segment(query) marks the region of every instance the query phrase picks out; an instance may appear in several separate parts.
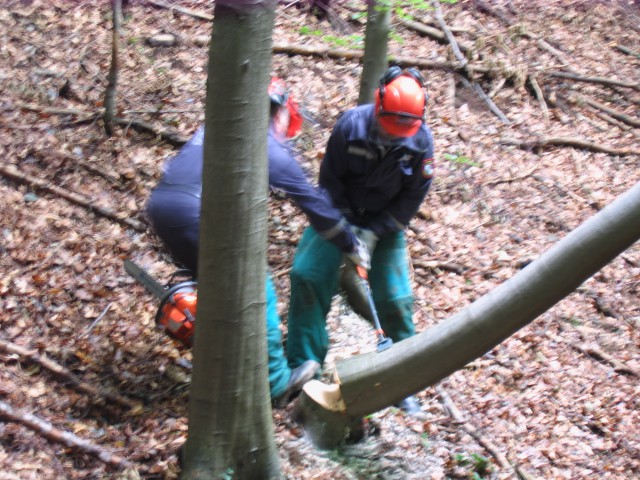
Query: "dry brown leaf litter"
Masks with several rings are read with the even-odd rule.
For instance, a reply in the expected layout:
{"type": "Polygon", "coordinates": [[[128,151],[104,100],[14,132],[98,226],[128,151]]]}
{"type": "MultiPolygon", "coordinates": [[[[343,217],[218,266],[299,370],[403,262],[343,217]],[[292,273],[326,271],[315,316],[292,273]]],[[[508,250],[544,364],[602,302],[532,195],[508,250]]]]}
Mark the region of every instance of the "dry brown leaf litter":
{"type": "MultiPolygon", "coordinates": [[[[187,371],[178,363],[191,357],[153,328],[154,302],[122,269],[122,259],[132,257],[162,278],[174,269],[158,241],[149,231],[141,234],[62,199],[3,177],[0,181],[2,339],[38,349],[84,381],[145,404],[141,410],[129,412],[71,389],[37,366],[18,362],[16,356],[1,354],[0,399],[137,463],[145,478],[176,478],[177,452],[186,435],[187,371]],[[108,305],[109,309],[88,335],[83,335],[108,305]]],[[[519,85],[504,85],[493,99],[513,124],[504,126],[451,72],[425,71],[431,96],[429,123],[435,135],[438,167],[436,184],[408,233],[413,259],[462,264],[464,273],[413,266],[418,330],[443,320],[514,275],[522,263],[536,257],[639,180],[637,156],[618,157],[568,148],[528,151],[499,145],[502,137],[571,136],[618,148],[639,148],[638,130],[618,128],[584,107],[551,108],[548,121],[537,99],[519,85]]],[[[632,478],[640,474],[639,378],[616,371],[611,364],[576,351],[576,346],[591,346],[636,369],[640,369],[638,288],[640,284],[640,256],[637,244],[584,284],[583,288],[471,365],[440,383],[469,422],[502,451],[512,464],[539,478],[632,478]]],[[[164,160],[176,149],[130,128],[119,128],[115,137],[106,139],[99,121],[75,123],[78,117],[19,109],[20,103],[93,112],[101,104],[109,61],[110,17],[107,5],[79,2],[8,1],[0,14],[2,51],[0,64],[2,157],[21,171],[141,220],[146,196],[158,178],[164,160]],[[110,173],[116,183],[67,158],[79,158],[110,173]]],[[[473,468],[463,462],[474,454],[491,458],[491,478],[515,478],[514,470],[499,468],[490,454],[449,415],[433,387],[418,394],[430,419],[420,424],[389,408],[371,416],[368,441],[330,453],[313,449],[285,410],[273,413],[284,475],[290,479],[413,478],[469,478],[473,468]]],[[[211,31],[204,21],[139,2],[127,5],[118,101],[121,110],[171,110],[163,115],[136,114],[155,125],[172,127],[189,136],[202,121],[207,50],[193,40],[211,31]],[[176,33],[181,40],[176,48],[149,47],[144,40],[158,33],[176,33]]],[[[490,2],[557,48],[581,74],[638,82],[639,60],[615,49],[617,43],[638,51],[637,12],[630,2],[517,2],[490,2]]],[[[351,61],[275,55],[272,70],[290,82],[297,97],[318,124],[308,126],[298,145],[309,170],[315,174],[330,130],[339,112],[356,104],[360,68],[351,61]]],[[[46,440],[20,425],[0,422],[0,478],[118,478],[118,473],[95,458],[46,440]]],[[[515,35],[496,18],[477,12],[469,1],[445,8],[446,22],[473,32],[457,36],[476,45],[484,62],[531,74],[563,69],[560,61],[533,41],[515,35]]],[[[281,311],[286,319],[289,269],[297,240],[307,221],[289,201],[271,200],[270,261],[281,295],[281,311]]],[[[371,330],[337,301],[330,320],[333,347],[328,363],[375,347],[371,330]]],[[[580,93],[629,115],[637,115],[638,91],[544,77],[544,85],[560,93],[580,93]]],[[[328,24],[293,8],[279,9],[274,39],[294,43],[319,44],[318,38],[299,34],[300,27],[308,26],[332,33],[328,24]]],[[[448,49],[396,23],[396,33],[405,40],[390,43],[390,54],[451,62],[448,49]]],[[[181,1],[182,6],[210,12],[206,1],[181,1]]],[[[481,82],[487,93],[498,86],[498,78],[481,82]]],[[[348,22],[354,32],[363,32],[361,23],[348,22]]],[[[343,19],[349,11],[335,7],[343,19]]]]}

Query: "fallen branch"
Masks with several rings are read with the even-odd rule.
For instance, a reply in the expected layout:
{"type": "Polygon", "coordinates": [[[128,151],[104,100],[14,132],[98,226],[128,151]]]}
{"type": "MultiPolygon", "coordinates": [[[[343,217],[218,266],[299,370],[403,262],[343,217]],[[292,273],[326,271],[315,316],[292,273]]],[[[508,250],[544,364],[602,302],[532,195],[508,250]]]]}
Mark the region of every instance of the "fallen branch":
{"type": "Polygon", "coordinates": [[[506,124],[510,124],[510,121],[501,111],[484,91],[477,81],[469,82],[465,77],[460,78],[467,88],[471,88],[476,91],[479,97],[487,104],[489,108],[502,122],[506,124]]]}
{"type": "MultiPolygon", "coordinates": [[[[455,57],[457,58],[460,64],[459,68],[468,74],[466,75],[472,78],[471,72],[468,69],[468,61],[462,53],[455,38],[449,29],[444,19],[439,1],[432,1],[431,4],[436,13],[436,17],[450,44],[455,57]]],[[[463,77],[463,81],[470,83],[472,87],[483,101],[487,104],[492,112],[504,123],[509,124],[511,123],[505,115],[500,110],[491,99],[484,91],[478,82],[474,80],[470,82],[463,77]]]]}
{"type": "Polygon", "coordinates": [[[172,10],[189,16],[207,21],[213,21],[213,16],[205,13],[171,4],[158,0],[147,0],[147,2],[157,7],[172,10]]]}
{"type": "Polygon", "coordinates": [[[103,391],[83,382],[62,366],[54,361],[38,353],[37,349],[27,348],[0,339],[0,351],[8,354],[17,355],[24,361],[34,363],[47,370],[63,380],[67,384],[71,387],[81,392],[89,394],[89,398],[94,401],[97,399],[103,399],[109,402],[120,405],[133,410],[137,410],[142,407],[139,403],[108,392],[103,391]]]}
{"type": "Polygon", "coordinates": [[[520,181],[525,179],[531,177],[538,167],[536,164],[531,170],[522,175],[514,177],[502,178],[487,182],[485,185],[490,186],[494,186],[503,183],[511,183],[516,181],[520,181]]]}
{"type": "Polygon", "coordinates": [[[640,150],[631,149],[617,149],[606,146],[600,145],[584,140],[568,137],[551,137],[547,138],[542,138],[535,140],[527,141],[505,138],[501,139],[500,143],[504,145],[511,145],[526,150],[543,149],[549,147],[560,146],[564,146],[587,150],[600,153],[605,153],[618,156],[640,155],[640,150]]]}
{"type": "Polygon", "coordinates": [[[119,188],[123,187],[119,174],[115,175],[107,171],[100,166],[87,161],[81,158],[64,153],[52,151],[46,153],[38,150],[28,153],[37,158],[48,160],[54,158],[61,162],[71,162],[75,165],[79,165],[86,169],[89,172],[100,176],[119,188]]]}
{"type": "Polygon", "coordinates": [[[529,75],[527,78],[541,106],[545,119],[549,119],[549,114],[548,107],[545,101],[543,93],[536,79],[535,75],[529,75]]]}
{"type": "MultiPolygon", "coordinates": [[[[313,46],[279,43],[274,43],[272,47],[273,53],[280,54],[296,55],[315,56],[325,58],[343,59],[360,61],[364,53],[360,50],[338,49],[333,49],[327,46],[313,46]]],[[[437,70],[454,71],[464,74],[464,69],[457,65],[447,62],[442,62],[432,61],[416,57],[404,57],[389,55],[389,63],[403,67],[409,67],[414,66],[420,68],[437,70]]],[[[467,69],[471,71],[485,74],[495,71],[487,67],[467,65],[467,69]]]]}
{"type": "MultiPolygon", "coordinates": [[[[563,53],[555,48],[542,38],[527,31],[523,31],[521,35],[533,41],[537,41],[537,46],[542,50],[546,51],[558,59],[565,68],[573,73],[578,74],[578,72],[569,66],[570,63],[563,53]]],[[[474,4],[477,10],[488,14],[497,18],[508,26],[513,26],[516,24],[499,10],[493,8],[481,0],[474,0],[474,4]]]]}
{"type": "MultiPolygon", "coordinates": [[[[636,377],[640,377],[640,372],[639,372],[626,364],[599,349],[592,346],[586,346],[584,336],[578,332],[580,339],[580,343],[569,342],[562,337],[550,331],[544,333],[549,338],[559,343],[563,343],[568,345],[575,350],[589,357],[609,363],[613,368],[615,372],[628,374],[636,377]]],[[[567,329],[560,324],[561,331],[567,331],[567,329]]]]}
{"type": "Polygon", "coordinates": [[[436,392],[440,397],[445,408],[457,423],[459,423],[466,432],[478,442],[488,453],[492,455],[498,464],[502,469],[512,471],[520,478],[524,480],[533,478],[521,468],[517,466],[512,465],[500,449],[484,436],[472,425],[466,421],[446,390],[441,387],[437,386],[435,388],[436,392]]]}
{"type": "Polygon", "coordinates": [[[129,213],[125,212],[118,212],[106,207],[102,207],[92,204],[90,200],[76,193],[65,190],[59,187],[47,184],[45,180],[28,175],[21,172],[13,165],[0,163],[0,174],[12,179],[28,185],[34,188],[43,190],[50,193],[57,195],[75,204],[86,208],[97,214],[123,224],[137,231],[142,232],[146,232],[146,227],[143,223],[129,217],[129,213]]]}
{"type": "Polygon", "coordinates": [[[623,53],[640,59],[640,53],[637,53],[633,51],[629,48],[623,45],[617,44],[615,45],[616,49],[617,49],[623,53]]]}
{"type": "Polygon", "coordinates": [[[635,128],[640,128],[640,119],[629,116],[616,110],[610,108],[583,95],[573,95],[567,98],[569,102],[575,104],[579,104],[583,103],[588,105],[593,108],[601,111],[622,122],[635,128]]]}
{"type": "Polygon", "coordinates": [[[543,184],[548,184],[558,189],[563,193],[571,198],[592,208],[597,211],[601,210],[603,208],[597,201],[593,200],[588,200],[578,195],[568,188],[562,185],[558,182],[540,175],[532,175],[532,178],[543,184]]]}
{"type": "Polygon", "coordinates": [[[182,146],[190,139],[174,130],[164,129],[161,130],[142,120],[136,119],[116,117],[114,121],[118,124],[127,128],[132,128],[139,132],[150,133],[172,145],[178,147],[182,146]]]}
{"type": "Polygon", "coordinates": [[[431,3],[432,8],[435,10],[436,19],[445,35],[448,42],[451,47],[455,57],[459,60],[461,68],[467,67],[468,61],[462,53],[457,41],[446,23],[440,6],[440,2],[436,0],[432,0],[431,3]]]}
{"type": "Polygon", "coordinates": [[[460,275],[464,272],[465,268],[459,264],[449,262],[431,261],[426,261],[415,259],[412,262],[414,268],[433,269],[440,269],[444,270],[451,271],[460,275]]]}
{"type": "MultiPolygon", "coordinates": [[[[447,43],[447,36],[442,30],[428,26],[423,23],[406,19],[400,19],[398,23],[420,34],[422,34],[440,43],[447,43]]],[[[459,49],[465,53],[472,51],[472,45],[462,42],[458,42],[459,49]]],[[[451,32],[454,29],[448,28],[451,32]]]]}
{"type": "MultiPolygon", "coordinates": [[[[116,117],[112,121],[127,128],[132,128],[143,133],[149,133],[161,138],[174,146],[181,146],[185,144],[189,138],[174,130],[166,129],[159,129],[144,121],[136,119],[116,117]]],[[[66,109],[25,104],[19,104],[18,108],[41,113],[60,115],[76,115],[88,118],[100,118],[103,114],[102,110],[93,113],[88,111],[72,109],[66,109]]]]}
{"type": "Polygon", "coordinates": [[[592,83],[611,86],[615,86],[635,89],[636,90],[640,90],[640,84],[627,82],[603,77],[586,77],[571,73],[555,71],[546,73],[552,77],[568,79],[588,83],[592,83]]]}
{"type": "Polygon", "coordinates": [[[58,429],[46,420],[41,419],[30,413],[22,412],[13,408],[12,406],[0,400],[0,417],[8,421],[18,423],[34,431],[50,441],[66,444],[71,447],[93,456],[108,464],[121,468],[130,468],[134,466],[131,462],[119,456],[108,452],[99,446],[79,437],[72,433],[58,429]]]}

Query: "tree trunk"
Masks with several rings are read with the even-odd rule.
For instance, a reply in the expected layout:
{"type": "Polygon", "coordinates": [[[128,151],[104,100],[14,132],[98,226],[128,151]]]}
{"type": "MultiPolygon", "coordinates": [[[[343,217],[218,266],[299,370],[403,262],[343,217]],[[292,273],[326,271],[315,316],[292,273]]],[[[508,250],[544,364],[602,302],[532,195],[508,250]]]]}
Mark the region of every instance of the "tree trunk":
{"type": "Polygon", "coordinates": [[[340,381],[342,396],[348,412],[353,415],[365,415],[390,405],[435,383],[482,355],[536,318],[572,292],[582,283],[640,238],[640,183],[592,218],[573,231],[538,259],[505,283],[452,317],[417,335],[396,344],[384,352],[361,355],[337,363],[337,375],[340,381]]]}
{"type": "Polygon", "coordinates": [[[305,385],[304,393],[325,409],[333,412],[332,416],[325,414],[322,421],[332,421],[346,425],[355,418],[370,414],[434,384],[482,355],[536,318],[572,292],[582,283],[640,238],[640,182],[631,189],[568,235],[534,262],[502,285],[450,318],[419,334],[394,345],[388,350],[360,355],[337,362],[335,378],[338,384],[319,386],[316,382],[305,385]]]}
{"type": "Polygon", "coordinates": [[[213,30],[209,59],[204,148],[203,187],[200,241],[197,328],[194,345],[194,365],[190,395],[189,430],[184,455],[183,480],[223,478],[262,479],[279,478],[279,460],[274,440],[267,366],[265,306],[268,177],[267,158],[268,103],[266,94],[270,73],[271,37],[275,15],[275,1],[217,0],[215,4],[213,30]]]}
{"type": "Polygon", "coordinates": [[[388,38],[391,14],[391,9],[386,2],[378,0],[368,0],[368,11],[367,22],[365,32],[365,46],[358,104],[362,104],[373,103],[375,90],[380,79],[387,67],[387,54],[388,38]]]}

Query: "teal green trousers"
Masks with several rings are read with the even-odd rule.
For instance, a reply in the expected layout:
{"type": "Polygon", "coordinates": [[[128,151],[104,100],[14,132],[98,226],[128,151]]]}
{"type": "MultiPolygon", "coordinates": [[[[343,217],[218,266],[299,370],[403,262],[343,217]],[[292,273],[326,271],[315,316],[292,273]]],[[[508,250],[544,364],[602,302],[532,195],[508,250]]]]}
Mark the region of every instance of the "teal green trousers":
{"type": "MultiPolygon", "coordinates": [[[[343,260],[343,254],[336,246],[321,237],[312,227],[308,227],[301,238],[295,256],[291,274],[291,294],[288,321],[287,355],[290,368],[294,368],[311,359],[323,363],[329,347],[329,339],[326,327],[326,317],[331,307],[332,300],[338,289],[340,267],[343,260]]],[[[383,330],[395,343],[416,334],[413,321],[413,298],[411,290],[405,238],[402,231],[380,237],[372,256],[372,267],[369,273],[369,279],[378,316],[383,330]]],[[[376,331],[372,328],[370,333],[373,337],[376,331]]]]}
{"type": "Polygon", "coordinates": [[[267,337],[269,379],[270,386],[271,397],[275,398],[281,395],[285,390],[291,375],[291,371],[287,364],[282,343],[282,336],[280,328],[280,319],[277,310],[277,296],[271,276],[267,274],[266,297],[267,337]]]}

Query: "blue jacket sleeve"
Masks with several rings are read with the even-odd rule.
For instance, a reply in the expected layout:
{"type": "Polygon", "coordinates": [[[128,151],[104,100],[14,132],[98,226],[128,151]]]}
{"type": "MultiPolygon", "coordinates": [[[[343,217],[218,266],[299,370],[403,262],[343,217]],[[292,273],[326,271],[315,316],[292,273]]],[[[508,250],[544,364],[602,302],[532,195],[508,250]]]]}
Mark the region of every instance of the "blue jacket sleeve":
{"type": "Polygon", "coordinates": [[[319,235],[335,244],[343,252],[352,252],[356,242],[355,235],[352,231],[349,224],[342,214],[334,207],[327,192],[322,189],[312,186],[299,164],[290,151],[270,136],[268,140],[269,144],[268,150],[269,164],[269,183],[271,188],[280,190],[290,197],[307,216],[311,224],[319,235]]]}

